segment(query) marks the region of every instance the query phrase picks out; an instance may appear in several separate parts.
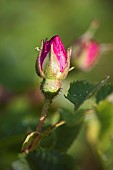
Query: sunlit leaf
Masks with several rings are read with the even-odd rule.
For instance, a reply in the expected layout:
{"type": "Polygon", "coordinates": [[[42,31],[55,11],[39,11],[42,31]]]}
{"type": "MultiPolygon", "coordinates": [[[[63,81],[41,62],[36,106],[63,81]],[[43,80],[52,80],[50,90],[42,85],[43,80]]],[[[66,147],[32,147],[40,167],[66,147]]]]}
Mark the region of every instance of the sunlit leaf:
{"type": "Polygon", "coordinates": [[[100,134],[101,138],[106,132],[108,136],[108,131],[111,130],[111,136],[113,133],[113,129],[111,128],[113,123],[113,105],[107,101],[104,101],[100,103],[97,107],[97,115],[99,119],[101,126],[101,130],[100,134]]]}
{"type": "Polygon", "coordinates": [[[77,108],[83,103],[84,103],[85,100],[87,100],[91,92],[95,89],[96,85],[94,85],[84,80],[80,80],[82,81],[77,81],[70,84],[70,87],[68,91],[67,96],[65,96],[67,99],[75,105],[75,108],[77,108]]]}

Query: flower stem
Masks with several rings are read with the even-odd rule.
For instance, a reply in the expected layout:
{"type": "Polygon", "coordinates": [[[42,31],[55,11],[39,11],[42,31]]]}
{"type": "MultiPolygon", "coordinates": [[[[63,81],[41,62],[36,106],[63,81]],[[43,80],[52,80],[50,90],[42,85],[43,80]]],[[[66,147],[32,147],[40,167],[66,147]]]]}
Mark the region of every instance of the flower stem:
{"type": "Polygon", "coordinates": [[[37,147],[39,143],[45,136],[49,135],[52,131],[53,130],[58,127],[66,123],[64,122],[66,121],[60,121],[56,123],[43,132],[39,134],[39,133],[35,131],[35,132],[30,133],[26,138],[22,146],[21,151],[22,152],[27,153],[27,154],[37,148],[37,147]]]}
{"type": "Polygon", "coordinates": [[[45,97],[45,99],[42,109],[40,117],[39,122],[37,126],[36,131],[39,133],[41,133],[42,128],[45,121],[47,117],[48,110],[51,104],[52,100],[52,98],[49,98],[45,97]]]}

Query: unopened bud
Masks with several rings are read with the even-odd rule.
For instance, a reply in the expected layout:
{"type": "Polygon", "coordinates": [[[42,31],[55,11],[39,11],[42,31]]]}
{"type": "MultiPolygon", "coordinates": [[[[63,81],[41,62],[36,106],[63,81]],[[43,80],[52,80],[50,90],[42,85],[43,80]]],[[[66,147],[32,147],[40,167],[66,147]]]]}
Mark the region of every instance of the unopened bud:
{"type": "Polygon", "coordinates": [[[70,49],[67,50],[67,53],[62,42],[61,41],[59,36],[57,35],[48,40],[46,39],[44,42],[42,39],[42,43],[39,55],[36,61],[36,71],[38,75],[44,79],[42,85],[41,84],[41,89],[44,94],[47,93],[47,95],[50,91],[50,94],[58,92],[61,87],[61,82],[67,75],[69,71],[70,63],[70,58],[71,54],[70,53],[70,49]],[[46,59],[48,59],[46,63],[45,62],[46,59]]]}

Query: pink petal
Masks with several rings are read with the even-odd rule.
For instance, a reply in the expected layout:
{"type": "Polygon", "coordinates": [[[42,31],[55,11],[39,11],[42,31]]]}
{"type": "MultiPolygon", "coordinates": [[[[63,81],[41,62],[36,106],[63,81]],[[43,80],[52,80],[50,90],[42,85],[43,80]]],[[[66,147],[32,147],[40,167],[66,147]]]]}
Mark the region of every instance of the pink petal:
{"type": "Polygon", "coordinates": [[[91,42],[90,43],[88,47],[88,52],[87,56],[88,54],[87,59],[87,64],[88,66],[92,65],[95,61],[96,60],[98,59],[100,52],[100,48],[99,44],[93,41],[91,42]]]}
{"type": "Polygon", "coordinates": [[[51,46],[50,47],[50,42],[46,40],[44,43],[42,51],[40,57],[40,64],[42,70],[42,66],[45,59],[50,50],[51,46]]]}
{"type": "Polygon", "coordinates": [[[59,36],[57,35],[53,37],[52,37],[50,41],[51,44],[53,44],[53,48],[54,52],[55,53],[58,60],[60,64],[60,72],[63,72],[65,68],[67,65],[67,54],[63,44],[61,41],[59,36]]]}

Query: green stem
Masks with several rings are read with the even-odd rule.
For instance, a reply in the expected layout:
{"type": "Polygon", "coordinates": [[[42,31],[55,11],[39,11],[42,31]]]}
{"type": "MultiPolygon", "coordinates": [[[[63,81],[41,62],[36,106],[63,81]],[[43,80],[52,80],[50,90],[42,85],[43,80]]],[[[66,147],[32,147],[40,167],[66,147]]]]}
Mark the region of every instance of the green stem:
{"type": "Polygon", "coordinates": [[[52,100],[53,99],[47,98],[45,96],[45,99],[41,113],[41,114],[38,125],[37,124],[36,132],[41,133],[42,128],[45,121],[47,117],[48,110],[51,104],[52,100]]]}
{"type": "Polygon", "coordinates": [[[99,26],[99,22],[97,20],[93,20],[90,26],[86,32],[84,33],[83,37],[87,40],[91,39],[94,35],[96,31],[99,26]]]}
{"type": "Polygon", "coordinates": [[[32,151],[37,148],[38,145],[43,138],[51,133],[52,131],[53,130],[58,127],[66,123],[64,122],[66,121],[60,121],[56,123],[43,132],[39,134],[39,133],[35,131],[36,132],[33,132],[27,136],[22,146],[21,152],[27,153],[27,154],[31,151],[32,151]]]}
{"type": "Polygon", "coordinates": [[[66,123],[64,122],[66,121],[61,120],[63,121],[60,121],[56,123],[47,129],[43,134],[43,136],[45,136],[51,133],[52,131],[53,130],[58,127],[66,123]]]}

